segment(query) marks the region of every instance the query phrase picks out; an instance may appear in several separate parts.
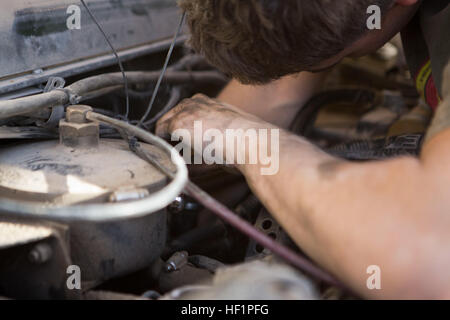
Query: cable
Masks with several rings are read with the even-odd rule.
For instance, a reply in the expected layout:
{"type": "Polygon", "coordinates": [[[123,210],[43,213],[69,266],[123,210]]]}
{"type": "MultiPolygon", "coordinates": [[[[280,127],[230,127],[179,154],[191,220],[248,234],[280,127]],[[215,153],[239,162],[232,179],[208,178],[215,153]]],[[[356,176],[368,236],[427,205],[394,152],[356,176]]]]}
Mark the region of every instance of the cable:
{"type": "Polygon", "coordinates": [[[166,104],[155,116],[144,123],[145,126],[149,126],[154,124],[165,114],[169,111],[180,101],[181,97],[181,91],[182,91],[180,86],[176,86],[178,87],[174,87],[171,91],[171,94],[169,100],[166,104]]]}
{"type": "Polygon", "coordinates": [[[86,4],[84,0],[80,0],[80,1],[83,5],[87,11],[91,18],[97,26],[100,31],[103,35],[106,41],[112,50],[116,58],[121,72],[123,77],[125,94],[126,98],[126,112],[124,116],[124,117],[127,121],[129,116],[130,110],[129,98],[128,87],[128,81],[123,67],[122,62],[118,54],[113,45],[110,41],[108,37],[101,26],[96,19],[86,4]]]}
{"type": "Polygon", "coordinates": [[[143,123],[150,113],[158,92],[165,73],[176,43],[179,34],[184,23],[185,18],[186,14],[184,11],[183,14],[181,18],[176,32],[166,57],[166,59],[159,78],[155,87],[152,97],[145,113],[142,117],[138,123],[138,127],[141,127],[143,123]]]}

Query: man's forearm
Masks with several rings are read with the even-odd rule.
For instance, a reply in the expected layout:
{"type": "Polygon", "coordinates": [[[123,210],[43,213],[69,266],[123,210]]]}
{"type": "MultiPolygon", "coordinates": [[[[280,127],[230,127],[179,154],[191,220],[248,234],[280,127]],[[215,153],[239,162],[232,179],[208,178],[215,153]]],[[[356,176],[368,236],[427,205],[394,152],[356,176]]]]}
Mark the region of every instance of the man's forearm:
{"type": "Polygon", "coordinates": [[[303,72],[299,74],[285,77],[266,85],[244,85],[233,79],[219,95],[218,99],[223,102],[230,104],[239,108],[245,112],[255,115],[264,120],[283,128],[288,128],[296,114],[307,101],[322,88],[323,83],[328,73],[313,73],[303,72]]]}
{"type": "MultiPolygon", "coordinates": [[[[254,191],[270,211],[278,220],[298,245],[314,259],[353,287],[357,291],[367,296],[398,297],[400,293],[405,297],[415,297],[416,291],[408,291],[408,282],[416,277],[413,273],[418,271],[413,266],[416,258],[432,260],[438,253],[422,247],[421,240],[428,237],[430,229],[437,234],[436,225],[431,225],[430,218],[432,214],[427,206],[427,194],[420,161],[413,158],[404,158],[381,162],[358,164],[343,161],[326,154],[303,139],[283,131],[280,136],[280,171],[274,176],[260,176],[260,165],[244,165],[239,167],[254,191]],[[366,288],[367,267],[371,265],[378,265],[383,271],[384,288],[382,292],[370,291],[366,288]]],[[[415,282],[410,284],[412,290],[421,284],[415,282]]]]}

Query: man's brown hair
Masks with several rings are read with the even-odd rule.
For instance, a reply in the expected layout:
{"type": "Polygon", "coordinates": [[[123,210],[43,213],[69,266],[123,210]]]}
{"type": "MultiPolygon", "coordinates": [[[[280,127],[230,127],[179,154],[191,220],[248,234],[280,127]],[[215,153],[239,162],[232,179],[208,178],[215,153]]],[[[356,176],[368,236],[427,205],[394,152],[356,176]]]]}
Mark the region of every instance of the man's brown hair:
{"type": "Polygon", "coordinates": [[[378,5],[384,14],[393,0],[179,0],[182,9],[186,11],[188,24],[191,30],[191,44],[194,49],[202,54],[219,69],[245,83],[265,83],[279,78],[285,75],[303,71],[339,53],[361,37],[368,31],[366,24],[368,17],[366,10],[371,5],[378,5]]]}

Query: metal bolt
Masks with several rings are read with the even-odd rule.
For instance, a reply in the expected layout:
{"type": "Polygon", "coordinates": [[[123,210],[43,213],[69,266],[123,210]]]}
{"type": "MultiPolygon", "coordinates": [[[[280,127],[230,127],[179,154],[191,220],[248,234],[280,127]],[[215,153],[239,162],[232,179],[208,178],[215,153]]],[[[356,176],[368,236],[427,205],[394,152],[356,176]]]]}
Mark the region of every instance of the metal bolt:
{"type": "Polygon", "coordinates": [[[60,120],[59,126],[60,142],[66,146],[71,147],[97,147],[99,143],[99,127],[98,123],[87,120],[86,116],[87,112],[92,111],[92,107],[81,105],[75,105],[67,108],[66,113],[66,120],[60,120]]]}
{"type": "Polygon", "coordinates": [[[46,262],[50,260],[52,256],[53,252],[51,246],[45,243],[39,243],[41,244],[37,244],[30,252],[29,251],[28,258],[31,263],[37,264],[41,264],[46,262]]]}
{"type": "Polygon", "coordinates": [[[149,192],[147,189],[139,188],[133,188],[135,189],[121,190],[117,190],[110,195],[109,197],[109,201],[112,202],[122,202],[136,200],[142,199],[148,196],[149,196],[149,192]]]}
{"type": "Polygon", "coordinates": [[[180,196],[177,196],[173,202],[169,204],[168,209],[169,212],[172,213],[179,213],[183,211],[185,207],[185,202],[184,197],[180,196]]]}
{"type": "Polygon", "coordinates": [[[74,106],[69,106],[66,111],[66,121],[70,123],[75,123],[82,124],[90,122],[90,121],[86,119],[86,113],[93,110],[91,107],[83,105],[72,105],[74,106]]]}
{"type": "Polygon", "coordinates": [[[180,251],[173,254],[167,261],[165,267],[166,272],[172,272],[180,269],[188,263],[188,252],[184,251],[180,251]]]}

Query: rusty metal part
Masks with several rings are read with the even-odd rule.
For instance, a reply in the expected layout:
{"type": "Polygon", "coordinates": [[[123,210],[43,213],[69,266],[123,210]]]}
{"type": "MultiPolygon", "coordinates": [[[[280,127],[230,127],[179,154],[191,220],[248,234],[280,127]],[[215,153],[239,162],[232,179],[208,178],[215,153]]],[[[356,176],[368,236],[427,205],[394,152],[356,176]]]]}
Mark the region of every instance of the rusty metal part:
{"type": "Polygon", "coordinates": [[[78,148],[94,148],[99,146],[99,124],[95,122],[90,122],[86,117],[87,112],[93,111],[91,107],[82,105],[75,105],[67,108],[66,113],[66,120],[61,119],[59,125],[60,139],[60,143],[67,147],[78,148]]]}
{"type": "Polygon", "coordinates": [[[99,127],[98,123],[90,122],[92,123],[76,123],[68,122],[65,120],[60,120],[59,126],[60,138],[60,143],[67,147],[78,148],[93,148],[98,147],[99,143],[99,127]]]}
{"type": "Polygon", "coordinates": [[[72,105],[74,106],[69,106],[66,110],[66,121],[70,123],[74,123],[79,124],[88,123],[89,121],[86,117],[87,112],[94,110],[89,106],[83,105],[72,105]]]}

